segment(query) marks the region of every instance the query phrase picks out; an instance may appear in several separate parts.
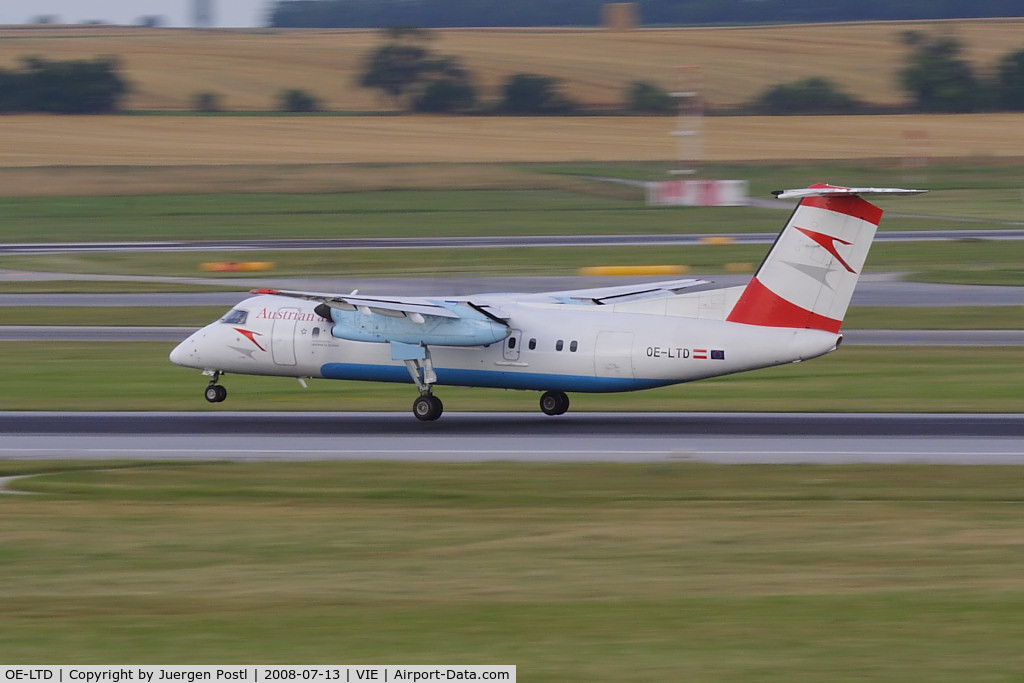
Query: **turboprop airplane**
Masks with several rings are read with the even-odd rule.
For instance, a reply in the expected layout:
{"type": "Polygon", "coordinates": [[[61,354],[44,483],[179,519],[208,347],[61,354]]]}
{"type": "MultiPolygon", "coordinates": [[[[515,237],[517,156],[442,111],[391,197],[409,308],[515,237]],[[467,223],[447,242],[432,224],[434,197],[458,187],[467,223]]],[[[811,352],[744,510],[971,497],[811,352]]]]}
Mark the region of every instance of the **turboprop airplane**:
{"type": "Polygon", "coordinates": [[[836,350],[843,339],[839,331],[883,211],[860,197],[867,195],[910,195],[926,191],[891,188],[851,188],[819,184],[803,189],[774,192],[775,197],[801,200],[748,285],[718,289],[702,278],[529,294],[485,294],[449,297],[386,297],[258,289],[219,320],[193,333],[170,353],[170,361],[211,376],[204,395],[209,402],[222,402],[228,393],[218,380],[227,373],[294,377],[336,379],[411,383],[419,390],[412,411],[420,421],[437,420],[444,409],[434,387],[448,385],[542,391],[539,408],[548,415],[561,415],[569,408],[568,392],[627,392],[807,360],[836,350]]]}

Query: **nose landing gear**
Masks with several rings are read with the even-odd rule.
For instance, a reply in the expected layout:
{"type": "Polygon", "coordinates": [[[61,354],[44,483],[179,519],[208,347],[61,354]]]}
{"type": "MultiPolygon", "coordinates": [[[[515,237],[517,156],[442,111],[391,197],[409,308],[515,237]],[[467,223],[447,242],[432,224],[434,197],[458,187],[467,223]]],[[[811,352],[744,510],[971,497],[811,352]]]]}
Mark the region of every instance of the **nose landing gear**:
{"type": "Polygon", "coordinates": [[[207,401],[211,403],[216,403],[223,402],[227,396],[227,389],[221,385],[216,384],[221,374],[219,371],[213,371],[211,379],[205,390],[204,395],[207,401]]]}

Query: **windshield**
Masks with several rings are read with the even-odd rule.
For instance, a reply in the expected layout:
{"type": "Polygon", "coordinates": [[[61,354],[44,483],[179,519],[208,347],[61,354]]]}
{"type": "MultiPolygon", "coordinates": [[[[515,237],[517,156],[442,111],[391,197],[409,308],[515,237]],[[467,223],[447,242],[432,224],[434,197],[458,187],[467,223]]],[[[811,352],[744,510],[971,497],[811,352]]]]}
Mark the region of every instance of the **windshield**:
{"type": "Polygon", "coordinates": [[[226,314],[221,320],[221,322],[229,324],[235,324],[237,325],[246,323],[248,312],[240,309],[233,309],[226,314]]]}

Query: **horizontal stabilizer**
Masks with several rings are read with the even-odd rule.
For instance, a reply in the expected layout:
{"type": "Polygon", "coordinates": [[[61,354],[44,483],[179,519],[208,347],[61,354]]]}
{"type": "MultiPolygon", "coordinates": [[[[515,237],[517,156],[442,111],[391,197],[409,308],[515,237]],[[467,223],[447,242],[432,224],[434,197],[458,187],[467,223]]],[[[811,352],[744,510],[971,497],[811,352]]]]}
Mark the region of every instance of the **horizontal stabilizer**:
{"type": "Polygon", "coordinates": [[[772,194],[779,199],[800,199],[808,197],[830,197],[875,195],[880,196],[902,196],[926,193],[929,190],[893,188],[855,188],[822,184],[815,184],[807,188],[773,191],[772,194]]]}

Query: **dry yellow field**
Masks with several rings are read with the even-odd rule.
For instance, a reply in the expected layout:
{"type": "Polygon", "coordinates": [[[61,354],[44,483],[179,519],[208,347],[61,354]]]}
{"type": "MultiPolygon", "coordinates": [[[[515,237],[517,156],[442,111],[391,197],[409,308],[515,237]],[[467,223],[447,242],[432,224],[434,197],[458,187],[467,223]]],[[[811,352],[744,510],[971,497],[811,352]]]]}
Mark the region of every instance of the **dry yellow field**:
{"type": "MultiPolygon", "coordinates": [[[[672,117],[435,117],[431,116],[297,117],[253,117],[9,116],[0,118],[0,168],[127,166],[257,166],[291,164],[542,162],[559,161],[668,161],[676,158],[672,117]]],[[[809,159],[901,159],[916,150],[903,137],[909,131],[923,131],[927,136],[927,154],[932,157],[1024,157],[1024,113],[975,115],[819,117],[717,117],[704,120],[704,160],[715,161],[809,159]]]]}
{"type": "MultiPolygon", "coordinates": [[[[810,76],[826,76],[860,99],[883,104],[898,104],[904,98],[894,79],[906,53],[898,38],[907,29],[955,35],[965,44],[968,59],[981,71],[990,68],[1001,56],[1024,47],[1024,19],[935,22],[903,22],[761,27],[650,29],[619,33],[598,30],[542,29],[446,30],[432,32],[435,51],[460,57],[477,78],[485,99],[497,99],[499,86],[508,75],[519,72],[540,73],[564,79],[568,94],[589,106],[619,106],[623,89],[632,80],[649,80],[674,90],[676,65],[700,65],[703,92],[714,107],[747,102],[767,86],[810,76]]],[[[312,31],[146,29],[106,27],[0,28],[0,67],[14,67],[22,57],[37,55],[57,59],[90,58],[100,55],[117,55],[134,89],[126,105],[132,109],[189,110],[196,92],[219,92],[226,109],[263,110],[274,108],[277,94],[284,88],[303,88],[320,98],[328,109],[362,111],[391,108],[391,103],[355,84],[365,54],[382,40],[375,31],[312,31]]]]}

